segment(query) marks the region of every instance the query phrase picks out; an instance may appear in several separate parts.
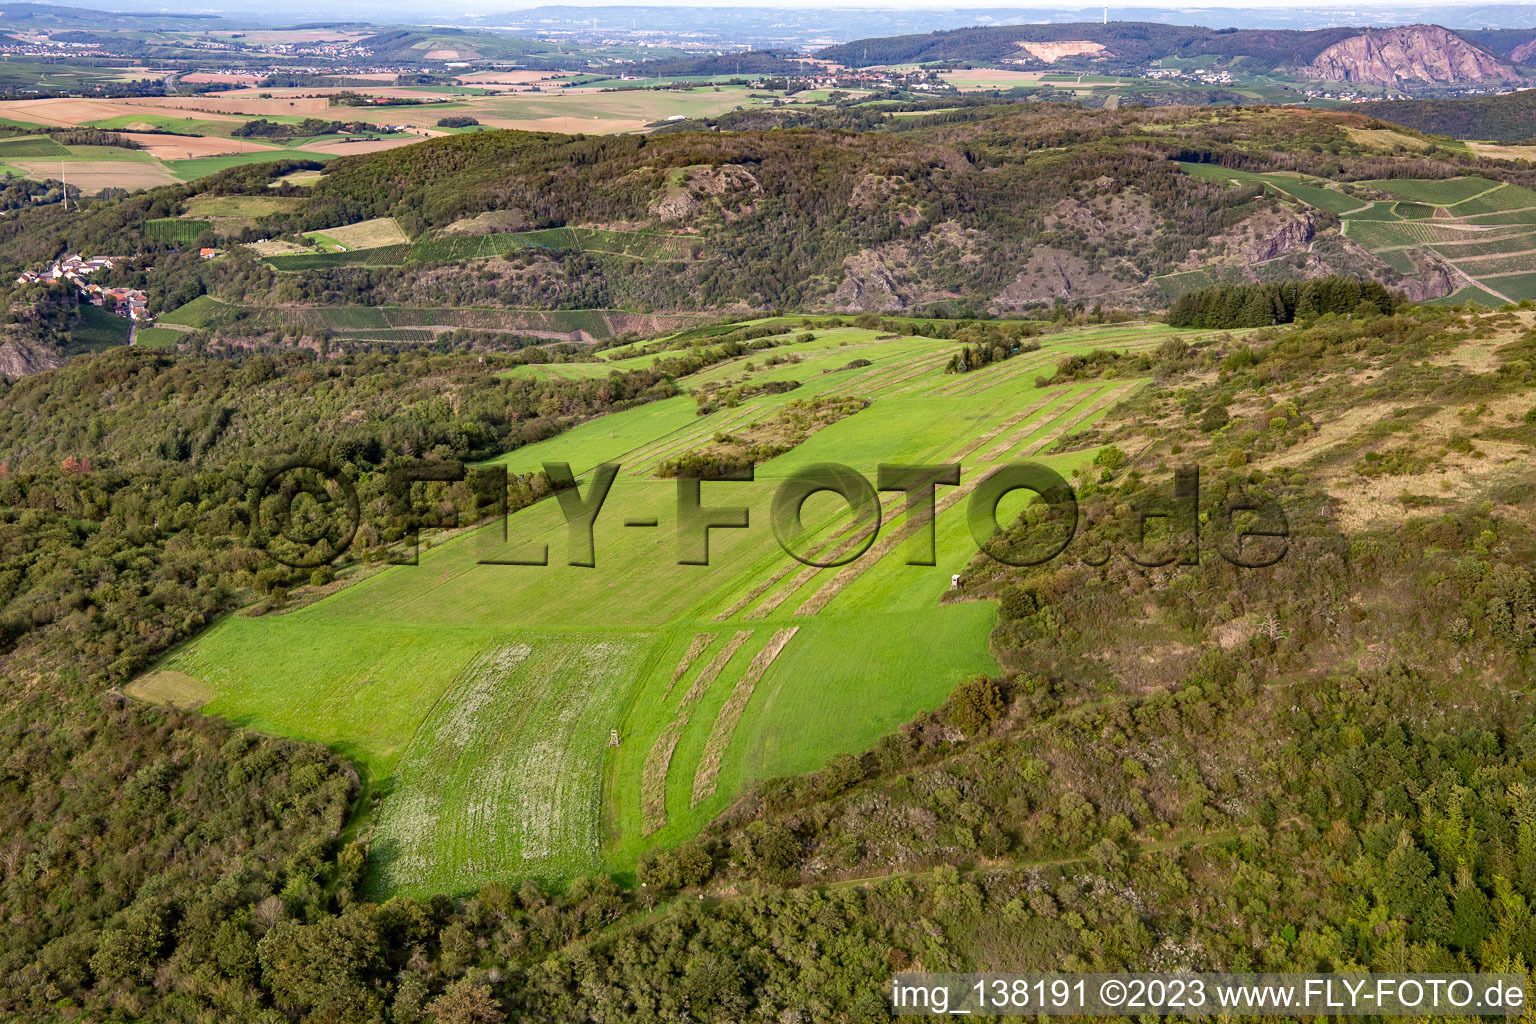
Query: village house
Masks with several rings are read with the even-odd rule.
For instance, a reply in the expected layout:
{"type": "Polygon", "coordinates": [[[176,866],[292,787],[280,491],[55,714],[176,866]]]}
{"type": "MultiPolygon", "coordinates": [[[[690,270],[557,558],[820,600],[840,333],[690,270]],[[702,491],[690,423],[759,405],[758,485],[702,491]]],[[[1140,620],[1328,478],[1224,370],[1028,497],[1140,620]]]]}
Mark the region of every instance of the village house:
{"type": "MultiPolygon", "coordinates": [[[[77,288],[81,296],[96,306],[112,310],[115,314],[138,322],[150,320],[147,308],[147,295],[141,290],[122,287],[108,288],[96,283],[90,283],[87,279],[99,270],[113,268],[116,258],[100,256],[87,259],[79,255],[66,255],[42,271],[24,271],[16,280],[16,284],[67,282],[77,288]]],[[[213,252],[205,249],[204,254],[213,252]]]]}

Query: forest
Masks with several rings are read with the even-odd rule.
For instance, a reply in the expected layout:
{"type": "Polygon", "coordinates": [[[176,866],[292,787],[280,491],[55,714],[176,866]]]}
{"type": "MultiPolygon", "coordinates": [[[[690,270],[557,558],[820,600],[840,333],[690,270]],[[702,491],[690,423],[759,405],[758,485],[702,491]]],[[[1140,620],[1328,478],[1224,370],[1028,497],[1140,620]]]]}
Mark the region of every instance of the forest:
{"type": "Polygon", "coordinates": [[[1330,276],[1303,281],[1247,285],[1220,285],[1184,293],[1174,300],[1167,313],[1167,322],[1173,326],[1203,328],[1264,327],[1314,319],[1325,314],[1391,314],[1399,301],[1377,282],[1330,276]]]}
{"type": "Polygon", "coordinates": [[[1448,99],[1386,100],[1363,105],[1360,109],[1365,113],[1424,132],[1461,139],[1473,139],[1509,143],[1521,143],[1536,140],[1536,89],[1527,89],[1501,95],[1476,96],[1448,99]]]}

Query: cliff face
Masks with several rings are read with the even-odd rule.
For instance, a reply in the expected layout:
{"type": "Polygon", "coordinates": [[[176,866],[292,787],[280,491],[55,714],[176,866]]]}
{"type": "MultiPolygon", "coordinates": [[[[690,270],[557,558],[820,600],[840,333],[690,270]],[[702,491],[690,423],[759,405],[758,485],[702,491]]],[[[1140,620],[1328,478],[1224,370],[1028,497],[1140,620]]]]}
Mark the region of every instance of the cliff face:
{"type": "Polygon", "coordinates": [[[1331,81],[1354,82],[1386,86],[1439,85],[1465,85],[1486,82],[1521,82],[1529,80],[1520,71],[1440,26],[1417,25],[1369,32],[1343,40],[1324,50],[1301,72],[1306,76],[1331,81]]]}
{"type": "Polygon", "coordinates": [[[1531,65],[1536,63],[1536,39],[1533,39],[1513,49],[1509,55],[1510,59],[1513,63],[1531,65]]]}

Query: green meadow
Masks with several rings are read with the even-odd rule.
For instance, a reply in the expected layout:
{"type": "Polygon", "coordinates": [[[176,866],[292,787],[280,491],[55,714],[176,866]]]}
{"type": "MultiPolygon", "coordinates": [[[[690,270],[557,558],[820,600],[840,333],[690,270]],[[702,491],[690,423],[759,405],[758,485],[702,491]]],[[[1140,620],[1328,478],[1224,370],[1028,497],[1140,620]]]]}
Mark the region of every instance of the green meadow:
{"type": "MultiPolygon", "coordinates": [[[[836,755],[864,750],[918,712],[940,705],[958,682],[998,668],[987,644],[994,606],[950,593],[952,580],[975,556],[966,498],[990,469],[1013,460],[1039,460],[1067,475],[1093,458],[1094,449],[1055,450],[1145,383],[1137,380],[1093,380],[1038,388],[1062,357],[1095,349],[1148,350],[1176,332],[1161,325],[1120,325],[1047,336],[1041,348],[967,374],[945,375],[954,341],[835,327],[727,362],[678,381],[684,391],[733,387],[750,396],[701,416],[692,393],[609,415],[494,460],[514,474],[536,471],[546,462],[569,462],[586,495],[595,467],[609,461],[621,466],[593,530],[595,567],[571,566],[569,532],[558,501],[542,501],[496,523],[432,546],[426,536],[418,566],[385,569],[291,612],[229,617],[134,685],[147,696],[165,679],[183,701],[191,688],[207,711],[260,729],[328,743],[360,763],[378,803],[362,826],[371,830],[371,886],[374,894],[467,891],[491,877],[531,877],[557,882],[595,870],[629,872],[643,851],[693,836],[756,780],[819,768],[836,755]],[[774,416],[787,403],[821,396],[858,396],[870,403],[756,468],[754,481],[701,483],[702,505],[743,507],[748,526],[709,532],[707,565],[680,564],[679,483],[653,475],[658,464],[774,416]],[[832,566],[805,565],[784,554],[769,523],[773,494],[789,475],[818,463],[841,462],[873,480],[879,463],[960,462],[961,485],[938,488],[933,566],[907,564],[924,546],[912,535],[899,491],[880,494],[881,527],[869,543],[841,500],[823,492],[804,502],[798,550],[832,566]],[[794,390],[766,395],[752,386],[776,380],[799,382],[794,390]]],[[[656,356],[539,369],[619,368],[656,356]]],[[[1015,493],[999,507],[1004,521],[1021,512],[1025,497],[1015,493]]]]}

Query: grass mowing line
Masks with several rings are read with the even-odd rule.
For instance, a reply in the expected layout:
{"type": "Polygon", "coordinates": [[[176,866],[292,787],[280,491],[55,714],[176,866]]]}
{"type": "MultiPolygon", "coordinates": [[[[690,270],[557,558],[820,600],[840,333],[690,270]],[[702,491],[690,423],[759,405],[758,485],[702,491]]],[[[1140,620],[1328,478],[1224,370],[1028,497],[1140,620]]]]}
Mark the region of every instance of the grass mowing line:
{"type": "Polygon", "coordinates": [[[718,713],[703,755],[696,769],[691,803],[694,807],[714,794],[721,761],[739,721],[756,686],[771,665],[798,630],[797,626],[780,629],[755,657],[718,713]]]}
{"type": "MultiPolygon", "coordinates": [[[[691,719],[691,707],[712,685],[729,661],[754,634],[754,630],[739,630],[699,674],[682,699],[672,718],[657,737],[647,755],[642,772],[642,834],[648,836],[666,826],[666,782],[675,749],[691,719]]],[[[699,634],[706,637],[714,634],[699,634]]]]}
{"type": "Polygon", "coordinates": [[[764,413],[764,409],[756,405],[750,405],[733,413],[721,410],[721,420],[709,424],[709,416],[702,418],[694,424],[690,432],[659,449],[655,449],[653,445],[646,447],[654,450],[639,449],[626,455],[626,459],[638,459],[640,464],[629,472],[632,477],[649,477],[656,467],[650,464],[654,461],[658,464],[671,456],[685,452],[713,437],[717,433],[727,433],[764,413]]]}
{"type": "MultiPolygon", "coordinates": [[[[930,354],[925,353],[896,359],[883,365],[854,368],[861,371],[846,380],[838,383],[837,387],[851,394],[867,395],[885,386],[888,378],[898,376],[921,365],[924,361],[933,359],[930,354]]],[[[820,376],[831,376],[843,371],[846,367],[829,370],[820,376]]]]}
{"type": "Polygon", "coordinates": [[[1061,355],[1057,352],[1041,353],[1022,355],[976,370],[956,375],[955,382],[948,382],[935,393],[947,397],[964,397],[976,394],[995,384],[1011,380],[1018,375],[1048,364],[1061,355]]]}
{"type": "Polygon", "coordinates": [[[706,632],[697,634],[693,638],[689,647],[676,667],[669,683],[662,696],[663,701],[669,695],[672,688],[686,673],[695,659],[715,640],[715,634],[706,632]]]}
{"type": "MultiPolygon", "coordinates": [[[[1051,366],[1062,358],[1074,354],[1074,350],[1062,351],[1058,350],[1031,360],[1017,359],[1009,360],[999,365],[1006,369],[977,381],[969,381],[951,393],[955,397],[972,397],[1000,384],[1010,383],[1027,374],[1051,366]]],[[[971,377],[970,373],[962,376],[971,377]]]]}
{"type": "MultiPolygon", "coordinates": [[[[1005,431],[1034,415],[1041,408],[1070,394],[1073,389],[1067,388],[1049,393],[1025,409],[1011,416],[965,445],[951,457],[951,461],[963,460],[1005,431]]],[[[762,619],[768,616],[821,572],[821,566],[804,566],[786,587],[782,588],[745,616],[750,619],[762,619]]],[[[843,555],[861,540],[858,536],[848,536],[858,524],[855,520],[846,523],[811,550],[809,557],[820,559],[836,543],[836,550],[831,552],[834,559],[843,555]]],[[[778,585],[795,567],[793,563],[782,567],[715,618],[721,622],[736,614],[770,589],[778,585]]],[[[888,520],[896,511],[895,507],[902,499],[892,496],[881,498],[881,521],[888,520]]],[[[1010,447],[1016,440],[1011,437],[1004,444],[1010,447]]]]}
{"type": "Polygon", "coordinates": [[[1133,381],[1104,393],[1077,417],[1024,450],[1021,454],[1027,456],[1038,454],[1049,444],[1053,443],[1073,429],[1087,422],[1120,400],[1125,395],[1142,386],[1143,381],[1133,381]]]}
{"type": "MultiPolygon", "coordinates": [[[[982,453],[980,459],[985,465],[1002,460],[1007,453],[1059,419],[1064,413],[1091,396],[1098,389],[1079,390],[1072,385],[1052,392],[1041,402],[1032,407],[1031,412],[1039,411],[1041,415],[1032,417],[1017,429],[1010,429],[993,447],[982,453]]],[[[992,436],[1002,435],[1001,430],[992,436]]],[[[1008,426],[1015,427],[1017,422],[1008,426]]]]}
{"type": "Polygon", "coordinates": [[[1084,389],[1071,391],[1065,401],[1054,406],[1049,411],[1049,418],[1026,424],[993,450],[998,453],[995,461],[1004,461],[1025,456],[1035,450],[1030,447],[1037,439],[1055,437],[1053,431],[1071,422],[1070,417],[1087,405],[1103,391],[1107,385],[1095,385],[1084,389]]]}
{"type": "MultiPolygon", "coordinates": [[[[749,619],[762,619],[773,613],[781,604],[822,571],[823,566],[803,565],[800,571],[788,584],[744,616],[749,619]]],[[[862,540],[861,535],[847,536],[859,525],[858,520],[851,520],[835,530],[810,550],[808,557],[820,559],[830,551],[831,558],[839,558],[862,540]]],[[[785,578],[799,562],[790,562],[731,608],[736,610],[785,578]]],[[[896,505],[905,499],[889,494],[880,498],[882,522],[894,514],[896,505]]],[[[733,612],[728,609],[727,616],[733,612]]]]}
{"type": "MultiPolygon", "coordinates": [[[[622,454],[624,463],[638,462],[646,463],[667,453],[695,443],[708,432],[722,426],[735,424],[739,419],[751,414],[753,410],[747,409],[736,411],[723,409],[702,417],[697,417],[689,423],[622,454]],[[726,420],[732,416],[736,416],[727,425],[726,420]],[[700,428],[707,428],[702,434],[700,428]]],[[[640,468],[631,469],[631,475],[644,476],[649,475],[640,468]]]]}
{"type": "Polygon", "coordinates": [[[946,361],[942,355],[926,355],[913,361],[902,370],[910,369],[910,372],[900,372],[889,379],[865,384],[873,392],[889,390],[920,376],[926,376],[936,367],[941,365],[946,361]]]}
{"type": "MultiPolygon", "coordinates": [[[[735,615],[789,575],[799,563],[794,560],[782,565],[770,575],[762,580],[715,617],[716,621],[723,621],[735,615]]],[[[854,525],[850,523],[837,530],[808,550],[807,557],[817,558],[854,525]]],[[[801,585],[817,571],[815,567],[803,567],[800,578],[793,582],[789,591],[780,597],[773,607],[801,585]]],[[[894,507],[898,499],[892,495],[880,497],[882,520],[887,516],[890,508],[894,507]]],[[[748,614],[748,618],[764,618],[772,608],[766,611],[760,609],[748,614]]]]}
{"type": "MultiPolygon", "coordinates": [[[[912,536],[927,521],[925,516],[922,521],[910,520],[904,523],[900,530],[888,533],[861,557],[843,568],[794,611],[795,616],[815,615],[839,593],[855,580],[912,536]]],[[[955,488],[935,503],[934,520],[972,492],[984,477],[983,473],[977,475],[955,488]]]]}
{"type": "MultiPolygon", "coordinates": [[[[794,611],[794,616],[815,615],[848,586],[912,536],[925,521],[907,521],[901,528],[878,541],[867,554],[841,570],[794,611]]],[[[1035,448],[1024,454],[1032,454],[1116,401],[1120,395],[1141,385],[1139,381],[1126,384],[1101,396],[1078,417],[1040,440],[1035,448]]],[[[935,504],[934,519],[967,496],[986,478],[986,474],[978,473],[935,504]]],[[[1072,406],[1074,412],[1082,406],[1082,401],[1072,406]]]]}

